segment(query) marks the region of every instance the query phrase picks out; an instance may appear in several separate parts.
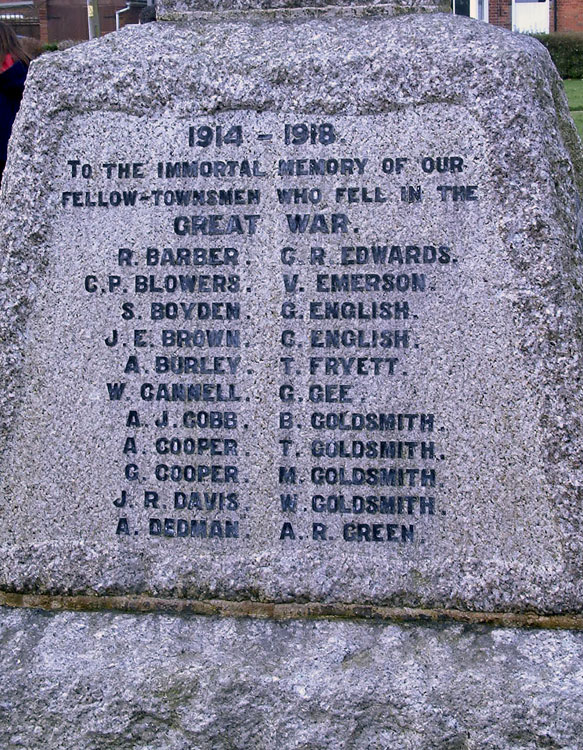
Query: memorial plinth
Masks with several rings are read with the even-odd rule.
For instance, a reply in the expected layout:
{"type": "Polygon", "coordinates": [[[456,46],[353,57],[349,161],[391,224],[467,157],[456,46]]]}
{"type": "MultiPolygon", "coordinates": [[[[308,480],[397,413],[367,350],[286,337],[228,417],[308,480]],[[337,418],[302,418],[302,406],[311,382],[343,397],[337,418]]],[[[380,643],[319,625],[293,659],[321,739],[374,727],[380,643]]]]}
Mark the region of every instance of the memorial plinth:
{"type": "Polygon", "coordinates": [[[359,604],[561,614],[580,610],[582,543],[579,527],[581,437],[581,237],[575,169],[582,156],[556,72],[538,42],[442,14],[392,17],[372,14],[311,18],[298,8],[284,18],[254,10],[249,16],[205,15],[185,23],[139,26],[34,63],[14,138],[3,196],[4,276],[0,579],[3,590],[21,593],[359,604]]]}

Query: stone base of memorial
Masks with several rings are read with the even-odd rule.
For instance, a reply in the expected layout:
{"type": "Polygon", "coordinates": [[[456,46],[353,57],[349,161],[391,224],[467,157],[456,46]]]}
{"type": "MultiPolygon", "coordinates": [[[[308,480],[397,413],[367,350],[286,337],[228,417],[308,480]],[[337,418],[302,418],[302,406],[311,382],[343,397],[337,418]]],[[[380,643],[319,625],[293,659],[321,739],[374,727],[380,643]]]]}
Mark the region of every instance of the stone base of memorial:
{"type": "Polygon", "coordinates": [[[583,154],[558,75],[538,41],[440,11],[439,2],[250,7],[254,4],[165,1],[158,20],[34,61],[12,140],[1,196],[0,368],[0,634],[5,647],[0,682],[1,747],[346,749],[578,747],[583,683],[573,665],[583,649],[582,504],[583,154]]]}

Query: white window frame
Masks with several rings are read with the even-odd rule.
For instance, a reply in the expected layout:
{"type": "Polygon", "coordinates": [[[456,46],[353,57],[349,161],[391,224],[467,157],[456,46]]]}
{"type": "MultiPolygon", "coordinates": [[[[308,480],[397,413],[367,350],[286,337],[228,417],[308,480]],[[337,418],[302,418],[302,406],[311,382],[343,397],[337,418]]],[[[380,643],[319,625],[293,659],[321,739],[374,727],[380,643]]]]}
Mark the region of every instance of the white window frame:
{"type": "MultiPolygon", "coordinates": [[[[482,18],[480,18],[479,8],[480,4],[480,0],[470,0],[470,17],[481,21],[488,22],[489,20],[489,0],[481,0],[482,4],[482,18]]],[[[457,0],[452,0],[453,11],[454,15],[456,11],[456,4],[457,0]]]]}

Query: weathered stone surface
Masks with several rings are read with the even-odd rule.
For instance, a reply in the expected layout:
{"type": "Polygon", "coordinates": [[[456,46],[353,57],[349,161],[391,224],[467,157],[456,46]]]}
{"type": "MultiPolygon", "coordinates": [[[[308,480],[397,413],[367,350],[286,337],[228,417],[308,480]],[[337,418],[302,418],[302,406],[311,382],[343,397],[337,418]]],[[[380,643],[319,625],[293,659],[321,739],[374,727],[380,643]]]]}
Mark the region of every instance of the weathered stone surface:
{"type": "Polygon", "coordinates": [[[141,748],[149,750],[235,749],[278,750],[425,750],[475,748],[494,750],[576,749],[581,746],[583,693],[580,664],[583,657],[583,633],[461,627],[386,626],[372,623],[320,622],[279,623],[244,620],[69,613],[63,614],[3,610],[0,619],[0,745],[7,748],[93,750],[141,748]]]}
{"type": "Polygon", "coordinates": [[[447,12],[449,8],[448,4],[442,0],[316,0],[309,3],[304,0],[161,0],[157,5],[157,20],[173,20],[178,17],[188,17],[192,13],[201,12],[263,10],[297,9],[301,8],[306,16],[314,9],[319,9],[336,7],[371,8],[384,13],[398,15],[405,13],[443,11],[447,12]]]}
{"type": "MultiPolygon", "coordinates": [[[[10,155],[0,217],[4,248],[2,275],[2,459],[0,585],[7,590],[58,593],[141,593],[164,596],[365,602],[493,610],[568,612],[582,608],[581,471],[581,256],[575,171],[583,158],[557,74],[539,43],[463,19],[437,14],[418,17],[320,20],[206,19],[187,25],[160,24],[135,27],[34,63],[10,155]],[[207,214],[262,214],[255,236],[235,237],[241,263],[241,364],[233,380],[212,375],[207,382],[234,382],[240,393],[237,430],[212,433],[176,427],[176,435],[238,440],[238,510],[203,515],[225,533],[227,520],[240,524],[238,538],[200,539],[149,533],[149,520],[189,523],[201,513],[173,510],[173,491],[229,491],[227,485],[161,482],[153,478],[154,465],[167,461],[153,450],[163,405],[139,399],[143,382],[189,382],[182,376],[153,375],[153,356],[138,345],[156,341],[155,354],[214,358],[214,350],[160,346],[162,328],[192,328],[191,323],[149,320],[150,301],[173,301],[175,297],[122,291],[135,270],[119,265],[118,248],[133,248],[139,275],[176,273],[181,269],[146,266],[145,247],[230,247],[230,238],[178,236],[172,228],[177,215],[207,214]],[[394,374],[343,377],[311,367],[309,356],[361,357],[350,348],[310,349],[309,302],[319,300],[318,267],[298,262],[298,313],[290,325],[281,315],[283,303],[294,299],[283,287],[281,249],[292,244],[303,262],[313,245],[326,248],[325,273],[393,273],[400,265],[341,265],[341,246],[449,247],[449,263],[427,265],[424,294],[353,294],[364,302],[410,303],[409,346],[394,374]],[[314,411],[435,414],[435,458],[378,462],[310,456],[313,439],[361,441],[363,431],[317,430],[309,422],[314,411]],[[367,484],[341,490],[347,495],[433,496],[433,505],[413,504],[413,512],[348,515],[311,511],[312,496],[339,496],[339,485],[311,482],[313,465],[348,471],[389,466],[418,472],[415,487],[367,484]],[[276,207],[275,187],[322,187],[324,213],[336,210],[336,188],[381,188],[386,204],[343,206],[352,233],[298,238],[286,228],[285,207],[276,207]],[[320,141],[283,150],[284,122],[331,123],[340,137],[332,157],[370,159],[365,175],[278,178],[278,158],[328,159],[331,146],[320,141]],[[279,388],[287,383],[281,359],[283,330],[295,332],[300,375],[292,373],[295,395],[292,437],[298,475],[296,513],[281,512],[279,467],[290,468],[281,455],[279,412],[288,410],[279,388]],[[261,209],[153,206],[152,190],[168,188],[262,187],[261,209]],[[254,180],[167,180],[157,175],[157,163],[221,158],[259,160],[267,175],[254,180]],[[242,126],[245,141],[222,149],[188,146],[189,128],[242,126]],[[356,402],[309,404],[310,385],[339,386],[346,382],[356,402]],[[424,173],[421,159],[463,157],[464,172],[424,173]],[[134,210],[87,205],[128,189],[138,191],[134,210]],[[438,186],[467,186],[478,201],[442,201],[438,186]],[[107,177],[107,163],[142,163],[144,176],[107,177]],[[129,402],[109,399],[106,382],[128,381],[129,402]],[[382,158],[408,158],[402,176],[382,171],[382,158]],[[422,188],[424,201],[401,202],[401,187],[422,188]],[[435,468],[435,486],[418,486],[420,470],[435,468]],[[143,322],[123,320],[123,302],[132,302],[143,322]],[[371,543],[346,541],[362,521],[371,543]],[[125,465],[137,463],[142,483],[124,480],[125,465]],[[138,405],[145,425],[136,430],[125,420],[138,405]],[[412,525],[416,534],[394,544],[385,539],[412,525]],[[157,490],[161,507],[144,507],[144,492],[157,490]],[[138,353],[141,373],[124,372],[129,356],[138,353]],[[84,279],[96,274],[98,294],[84,292],[84,279]],[[327,525],[328,539],[311,540],[318,523],[327,525]],[[104,344],[115,328],[121,337],[118,348],[104,344]],[[294,525],[296,537],[280,539],[286,522],[294,525]],[[116,273],[124,283],[101,295],[116,273]],[[92,166],[92,176],[73,173],[85,164],[92,166]],[[125,440],[136,438],[137,459],[125,440]],[[113,503],[126,490],[126,506],[113,503]],[[148,332],[134,340],[133,328],[148,332]]],[[[379,331],[373,322],[318,321],[318,329],[346,328],[379,331]]],[[[411,440],[397,431],[366,432],[367,441],[411,440]]],[[[180,423],[186,405],[169,404],[170,426],[180,423]]],[[[166,463],[199,465],[201,457],[181,454],[166,463]]],[[[227,301],[228,293],[202,294],[191,299],[227,301]]],[[[194,407],[225,411],[211,401],[194,407]]],[[[203,273],[224,273],[226,269],[206,266],[203,273]]],[[[416,450],[424,436],[415,424],[416,450]]]]}

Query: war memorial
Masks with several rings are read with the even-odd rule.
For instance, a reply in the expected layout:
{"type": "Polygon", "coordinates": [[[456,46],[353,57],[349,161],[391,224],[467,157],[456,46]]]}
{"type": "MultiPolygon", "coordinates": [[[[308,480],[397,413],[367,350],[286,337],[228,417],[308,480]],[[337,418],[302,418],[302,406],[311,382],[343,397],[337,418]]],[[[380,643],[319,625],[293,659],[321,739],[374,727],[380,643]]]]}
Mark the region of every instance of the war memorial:
{"type": "Polygon", "coordinates": [[[13,137],[1,198],[0,387],[0,747],[168,750],[386,750],[579,748],[583,734],[583,483],[583,153],[557,73],[543,47],[532,39],[452,15],[439,2],[285,2],[166,0],[158,6],[158,20],[34,61],[13,137]]]}

